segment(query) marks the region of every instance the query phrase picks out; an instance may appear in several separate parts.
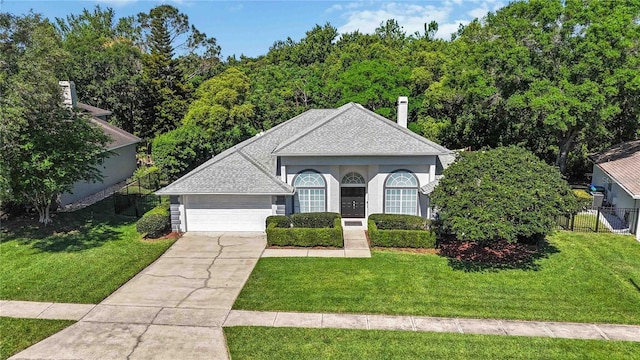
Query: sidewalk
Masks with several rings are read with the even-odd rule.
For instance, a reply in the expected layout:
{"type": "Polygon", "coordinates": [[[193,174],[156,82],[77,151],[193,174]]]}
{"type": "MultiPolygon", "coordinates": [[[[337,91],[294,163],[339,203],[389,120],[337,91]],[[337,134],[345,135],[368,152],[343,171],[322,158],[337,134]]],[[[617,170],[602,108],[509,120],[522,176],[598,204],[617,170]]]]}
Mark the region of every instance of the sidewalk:
{"type": "Polygon", "coordinates": [[[228,233],[192,234],[188,233],[176,242],[165,254],[98,305],[63,305],[48,303],[14,302],[5,301],[0,304],[0,316],[54,318],[57,311],[62,318],[80,319],[75,324],[15,355],[9,359],[200,359],[229,359],[222,326],[236,298],[253,269],[266,245],[264,235],[259,233],[228,233]]]}
{"type": "Polygon", "coordinates": [[[443,318],[412,316],[317,313],[267,312],[232,310],[223,325],[224,327],[243,326],[291,327],[378,330],[441,332],[515,336],[526,336],[581,339],[616,340],[640,342],[640,326],[605,324],[523,321],[487,319],[443,318]]]}
{"type": "MultiPolygon", "coordinates": [[[[197,318],[182,319],[181,323],[188,323],[193,326],[211,327],[255,326],[278,327],[321,328],[377,330],[444,332],[514,336],[525,336],[582,339],[612,340],[640,342],[640,326],[630,325],[505,320],[489,319],[445,318],[414,316],[403,316],[359,314],[276,312],[233,310],[227,312],[203,309],[198,313],[191,309],[184,309],[182,315],[197,315],[197,318]]],[[[78,314],[90,312],[97,305],[39,303],[35,302],[1,301],[0,312],[2,316],[30,318],[79,320],[78,314]]],[[[106,318],[102,321],[118,322],[119,318],[128,319],[132,322],[145,323],[144,317],[156,316],[154,324],[164,324],[167,320],[167,308],[158,321],[157,311],[152,308],[140,308],[138,315],[127,313],[127,308],[114,308],[126,314],[111,314],[112,318],[106,318]]],[[[96,321],[98,316],[94,313],[93,317],[86,318],[81,321],[96,321]]]]}

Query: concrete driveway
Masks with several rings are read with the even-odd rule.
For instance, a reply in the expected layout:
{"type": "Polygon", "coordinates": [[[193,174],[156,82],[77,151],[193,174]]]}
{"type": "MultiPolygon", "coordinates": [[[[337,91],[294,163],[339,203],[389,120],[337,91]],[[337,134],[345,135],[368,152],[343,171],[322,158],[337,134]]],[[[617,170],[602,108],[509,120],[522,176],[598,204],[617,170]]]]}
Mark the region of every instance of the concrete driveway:
{"type": "Polygon", "coordinates": [[[187,233],[156,261],[99,304],[76,324],[15,355],[11,359],[229,359],[224,337],[221,326],[227,317],[235,300],[266,246],[265,236],[261,233],[187,233]]]}

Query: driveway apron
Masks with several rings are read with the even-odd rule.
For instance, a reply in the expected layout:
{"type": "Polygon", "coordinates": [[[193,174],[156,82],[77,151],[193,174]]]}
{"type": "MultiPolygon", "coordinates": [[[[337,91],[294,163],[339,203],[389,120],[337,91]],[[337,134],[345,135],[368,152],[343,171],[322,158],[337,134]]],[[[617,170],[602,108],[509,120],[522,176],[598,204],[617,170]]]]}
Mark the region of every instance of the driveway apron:
{"type": "Polygon", "coordinates": [[[230,312],[231,307],[265,248],[266,241],[263,233],[187,233],[156,261],[95,307],[77,323],[15,355],[11,359],[230,359],[221,327],[230,312]]]}

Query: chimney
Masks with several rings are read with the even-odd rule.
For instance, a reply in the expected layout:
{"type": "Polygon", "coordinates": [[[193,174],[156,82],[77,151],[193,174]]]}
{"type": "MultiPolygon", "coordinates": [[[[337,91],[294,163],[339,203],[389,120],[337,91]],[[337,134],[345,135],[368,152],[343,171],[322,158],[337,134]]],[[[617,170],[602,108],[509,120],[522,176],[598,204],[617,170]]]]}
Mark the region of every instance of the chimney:
{"type": "Polygon", "coordinates": [[[397,119],[397,124],[402,127],[407,128],[408,108],[408,97],[402,96],[398,98],[397,119]]]}
{"type": "Polygon", "coordinates": [[[62,89],[63,97],[63,103],[67,108],[72,108],[76,106],[77,99],[76,94],[75,85],[73,81],[59,81],[59,85],[62,89]]]}

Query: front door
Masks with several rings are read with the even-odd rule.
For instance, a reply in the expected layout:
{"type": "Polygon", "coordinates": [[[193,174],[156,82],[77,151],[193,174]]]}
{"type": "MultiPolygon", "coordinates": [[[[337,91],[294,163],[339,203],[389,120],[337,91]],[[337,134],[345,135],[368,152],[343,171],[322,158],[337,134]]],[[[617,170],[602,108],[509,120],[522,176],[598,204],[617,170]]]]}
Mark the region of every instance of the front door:
{"type": "Polygon", "coordinates": [[[344,218],[365,218],[365,187],[341,187],[341,216],[344,218]]]}

